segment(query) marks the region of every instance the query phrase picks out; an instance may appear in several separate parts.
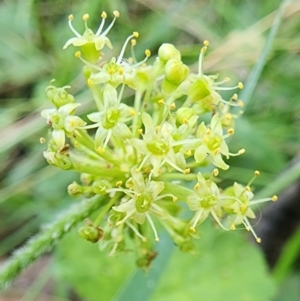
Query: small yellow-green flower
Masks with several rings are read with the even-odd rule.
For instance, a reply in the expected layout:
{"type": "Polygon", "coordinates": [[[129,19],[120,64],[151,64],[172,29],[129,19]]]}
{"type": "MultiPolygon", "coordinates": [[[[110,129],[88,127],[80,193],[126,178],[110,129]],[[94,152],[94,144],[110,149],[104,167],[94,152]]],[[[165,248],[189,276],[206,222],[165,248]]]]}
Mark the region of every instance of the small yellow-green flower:
{"type": "Polygon", "coordinates": [[[102,21],[98,29],[95,34],[87,25],[87,21],[89,17],[88,13],[83,15],[83,19],[85,26],[85,30],[82,35],[78,33],[75,29],[72,24],[73,19],[74,19],[73,15],[69,15],[69,26],[71,30],[75,36],[67,41],[63,47],[65,50],[69,45],[80,46],[83,54],[88,61],[95,62],[99,59],[100,52],[104,47],[105,45],[110,48],[112,48],[112,45],[107,35],[113,26],[116,19],[119,15],[119,11],[114,11],[114,18],[110,25],[105,29],[107,30],[102,31],[105,23],[105,19],[107,18],[107,14],[104,12],[102,12],[101,17],[102,17],[102,21]]]}
{"type": "Polygon", "coordinates": [[[211,214],[213,217],[222,228],[224,228],[219,219],[222,217],[222,209],[220,205],[220,194],[218,186],[210,179],[206,180],[200,172],[199,172],[197,177],[198,181],[194,188],[194,193],[187,197],[187,205],[191,211],[195,211],[195,213],[190,223],[191,223],[190,231],[195,234],[196,230],[195,229],[198,224],[200,224],[211,214]]]}
{"type": "Polygon", "coordinates": [[[159,200],[165,199],[167,197],[172,197],[174,200],[174,196],[169,194],[161,194],[164,188],[164,182],[160,181],[151,181],[149,178],[145,180],[143,176],[140,172],[132,171],[132,176],[127,182],[128,189],[120,188],[111,189],[110,191],[117,191],[124,192],[128,198],[123,201],[120,205],[112,207],[114,210],[126,214],[123,218],[117,222],[117,226],[125,222],[130,219],[132,219],[139,224],[143,224],[147,219],[154,233],[156,241],[159,241],[157,231],[153,221],[151,217],[151,213],[161,219],[167,218],[167,214],[165,213],[164,209],[157,204],[159,200]]]}

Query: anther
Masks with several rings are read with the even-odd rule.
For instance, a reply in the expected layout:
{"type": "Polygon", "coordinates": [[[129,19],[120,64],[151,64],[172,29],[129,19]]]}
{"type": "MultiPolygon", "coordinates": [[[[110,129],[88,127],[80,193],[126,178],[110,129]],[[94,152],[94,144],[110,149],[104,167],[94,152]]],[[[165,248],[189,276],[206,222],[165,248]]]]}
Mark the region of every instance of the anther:
{"type": "Polygon", "coordinates": [[[257,169],[254,173],[255,176],[259,176],[260,174],[260,173],[257,169]]]}
{"type": "Polygon", "coordinates": [[[113,13],[116,18],[120,17],[120,15],[119,11],[114,11],[113,13]]]}
{"type": "Polygon", "coordinates": [[[115,187],[120,187],[121,186],[123,182],[120,180],[121,181],[117,181],[115,185],[117,186],[115,187]]]}
{"type": "Polygon", "coordinates": [[[248,190],[246,191],[251,192],[251,188],[248,184],[246,187],[245,185],[245,190],[248,190]]]}
{"type": "Polygon", "coordinates": [[[89,14],[85,13],[87,14],[82,15],[84,16],[82,17],[83,21],[87,21],[89,18],[89,14]]]}
{"type": "Polygon", "coordinates": [[[239,82],[238,84],[238,88],[241,89],[243,89],[244,86],[242,82],[239,82]]]}
{"type": "Polygon", "coordinates": [[[43,144],[47,141],[46,140],[44,137],[41,137],[39,140],[40,143],[43,144]]]}
{"type": "Polygon", "coordinates": [[[99,154],[103,154],[104,151],[102,147],[101,149],[100,145],[97,149],[97,151],[99,154]]]}
{"type": "Polygon", "coordinates": [[[244,149],[240,149],[238,152],[239,156],[240,155],[245,153],[245,149],[243,148],[244,149]]]}
{"type": "Polygon", "coordinates": [[[173,202],[175,202],[179,199],[177,197],[173,196],[172,198],[173,202]]]}
{"type": "Polygon", "coordinates": [[[184,170],[184,174],[189,174],[190,172],[190,168],[188,168],[184,170]]]}
{"type": "Polygon", "coordinates": [[[209,46],[209,41],[208,40],[204,40],[203,44],[206,46],[209,46]]]}
{"type": "Polygon", "coordinates": [[[68,16],[68,20],[70,21],[74,20],[74,16],[72,14],[68,16]]]}
{"type": "Polygon", "coordinates": [[[76,58],[80,58],[81,57],[81,53],[82,52],[79,51],[75,52],[75,56],[76,58]]]}
{"type": "Polygon", "coordinates": [[[213,176],[217,177],[219,173],[219,170],[216,168],[212,170],[214,171],[212,172],[213,176]]]}
{"type": "Polygon", "coordinates": [[[176,104],[175,103],[171,103],[173,104],[170,104],[169,108],[172,110],[176,108],[176,104]]]}
{"type": "Polygon", "coordinates": [[[133,36],[136,38],[138,38],[139,34],[138,32],[133,32],[133,36]]]}
{"type": "Polygon", "coordinates": [[[107,17],[107,15],[105,11],[104,10],[101,14],[101,18],[106,19],[107,17]]]}
{"type": "Polygon", "coordinates": [[[131,41],[131,45],[134,46],[138,43],[137,42],[136,39],[132,39],[131,41]]]}
{"type": "Polygon", "coordinates": [[[198,183],[197,182],[194,186],[194,190],[196,190],[200,188],[200,184],[198,183]]]}
{"type": "Polygon", "coordinates": [[[184,118],[183,121],[184,124],[188,124],[188,119],[186,118],[184,118]]]}
{"type": "Polygon", "coordinates": [[[192,155],[192,151],[190,150],[189,150],[185,153],[187,156],[191,156],[192,155]]]}
{"type": "Polygon", "coordinates": [[[143,129],[139,129],[137,132],[139,133],[137,134],[142,134],[143,133],[143,129]]]}
{"type": "Polygon", "coordinates": [[[235,129],[231,128],[227,130],[227,132],[229,135],[233,135],[234,134],[234,130],[235,129]]]}
{"type": "Polygon", "coordinates": [[[231,224],[230,226],[230,230],[235,230],[236,228],[234,224],[231,224]]]}
{"type": "Polygon", "coordinates": [[[257,237],[256,239],[257,243],[261,243],[261,238],[257,237]]]}
{"type": "Polygon", "coordinates": [[[145,55],[148,57],[152,56],[151,55],[151,51],[148,49],[145,50],[145,55]]]}
{"type": "Polygon", "coordinates": [[[271,199],[274,203],[275,202],[278,200],[278,197],[275,195],[273,195],[271,199]]]}
{"type": "Polygon", "coordinates": [[[90,77],[87,81],[88,86],[91,87],[92,87],[94,83],[93,82],[93,81],[90,77]]]}
{"type": "Polygon", "coordinates": [[[238,100],[238,104],[240,107],[244,107],[244,104],[242,100],[238,100]]]}
{"type": "Polygon", "coordinates": [[[190,232],[194,234],[195,232],[196,234],[196,231],[194,227],[190,227],[189,230],[190,232]]]}
{"type": "Polygon", "coordinates": [[[163,105],[165,103],[163,99],[161,99],[157,101],[158,104],[163,105]]]}

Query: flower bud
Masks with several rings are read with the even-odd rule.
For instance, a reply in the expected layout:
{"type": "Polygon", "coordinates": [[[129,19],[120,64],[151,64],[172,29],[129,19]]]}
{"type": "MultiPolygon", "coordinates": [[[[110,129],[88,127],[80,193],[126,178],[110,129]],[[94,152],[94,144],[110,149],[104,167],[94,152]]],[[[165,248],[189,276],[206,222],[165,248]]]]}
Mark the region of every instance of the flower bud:
{"type": "Polygon", "coordinates": [[[161,45],[158,51],[158,56],[161,61],[166,63],[168,60],[173,58],[179,60],[181,60],[181,55],[179,51],[179,50],[176,49],[174,45],[167,43],[165,43],[161,45]]]}
{"type": "Polygon", "coordinates": [[[70,103],[74,103],[75,100],[74,99],[73,95],[67,93],[65,89],[68,88],[70,88],[70,86],[66,86],[61,88],[58,88],[52,85],[49,85],[46,89],[46,94],[50,101],[58,108],[66,104],[70,103]]]}
{"type": "Polygon", "coordinates": [[[93,243],[95,243],[102,239],[104,236],[104,231],[99,227],[98,227],[91,225],[87,225],[80,227],[78,230],[78,234],[83,238],[93,243]]]}
{"type": "Polygon", "coordinates": [[[111,182],[110,184],[107,180],[99,180],[94,182],[93,181],[92,188],[93,192],[97,194],[102,195],[107,194],[107,190],[111,188],[112,188],[111,182]]]}
{"type": "Polygon", "coordinates": [[[179,60],[177,59],[173,59],[168,60],[165,66],[165,76],[168,81],[176,85],[178,85],[183,81],[185,80],[189,73],[189,68],[179,60]]]}
{"type": "Polygon", "coordinates": [[[194,109],[186,107],[182,107],[178,109],[176,113],[176,120],[179,124],[183,124],[184,123],[191,118],[191,117],[196,115],[194,109]]]}

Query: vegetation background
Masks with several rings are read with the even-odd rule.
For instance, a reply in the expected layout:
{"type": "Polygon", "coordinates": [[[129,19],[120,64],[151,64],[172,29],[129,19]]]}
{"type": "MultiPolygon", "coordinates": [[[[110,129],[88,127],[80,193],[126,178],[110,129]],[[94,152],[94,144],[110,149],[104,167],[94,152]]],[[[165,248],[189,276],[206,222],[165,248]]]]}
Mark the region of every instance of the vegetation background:
{"type": "MultiPolygon", "coordinates": [[[[45,122],[40,116],[41,110],[51,106],[44,91],[50,80],[55,77],[57,85],[70,84],[78,102],[83,103],[82,114],[92,105],[91,97],[80,74],[82,65],[74,56],[75,48],[61,49],[65,42],[72,34],[67,25],[67,16],[72,13],[75,17],[74,26],[83,33],[84,27],[81,17],[85,12],[90,14],[89,26],[96,29],[103,9],[111,16],[113,10],[119,10],[121,14],[109,37],[115,46],[112,51],[115,56],[126,37],[133,31],[138,31],[140,35],[136,49],[142,59],[145,48],[149,48],[154,55],[162,42],[173,43],[183,54],[183,61],[188,64],[196,63],[203,40],[210,40],[210,45],[204,66],[207,74],[219,73],[221,77],[228,76],[234,81],[245,81],[245,89],[242,93],[246,102],[245,113],[238,122],[236,132],[231,142],[231,149],[246,148],[246,153],[237,159],[231,160],[232,167],[221,176],[225,184],[237,180],[245,184],[252,176],[254,170],[260,170],[261,176],[255,181],[255,190],[260,195],[279,193],[299,179],[300,113],[299,85],[300,75],[300,1],[256,0],[187,0],[183,1],[135,0],[46,1],[38,0],[1,0],[0,5],[0,222],[0,256],[3,261],[28,239],[38,232],[41,225],[54,221],[58,213],[65,211],[70,205],[80,201],[68,196],[66,190],[68,184],[79,176],[71,171],[64,172],[47,165],[42,155],[45,145],[39,144],[39,138],[48,134],[45,122]],[[281,23],[277,31],[278,21],[279,10],[281,23]]],[[[147,275],[136,269],[130,253],[111,258],[100,252],[96,246],[80,239],[75,229],[56,245],[54,252],[46,254],[12,283],[12,288],[2,293],[0,300],[60,300],[123,301],[163,300],[246,301],[297,301],[300,296],[299,286],[300,276],[299,270],[294,269],[297,256],[300,252],[300,232],[295,232],[288,241],[276,265],[270,271],[259,246],[252,242],[245,230],[225,233],[216,228],[208,221],[202,227],[201,238],[197,243],[198,255],[194,256],[180,253],[165,236],[157,246],[159,255],[147,275]]]]}

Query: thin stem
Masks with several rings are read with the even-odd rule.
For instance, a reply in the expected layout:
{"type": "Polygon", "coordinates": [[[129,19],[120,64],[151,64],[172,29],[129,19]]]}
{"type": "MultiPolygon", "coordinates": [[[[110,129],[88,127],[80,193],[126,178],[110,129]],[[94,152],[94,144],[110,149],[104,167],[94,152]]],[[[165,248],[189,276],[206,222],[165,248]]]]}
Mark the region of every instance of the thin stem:
{"type": "Polygon", "coordinates": [[[84,200],[81,202],[72,206],[69,210],[60,214],[54,222],[43,227],[40,233],[33,237],[21,248],[15,251],[11,258],[5,264],[0,273],[0,291],[7,287],[12,280],[17,276],[35,260],[43,254],[50,251],[63,236],[71,230],[75,225],[93,212],[94,210],[103,205],[104,198],[97,196],[90,199],[84,200]]]}

